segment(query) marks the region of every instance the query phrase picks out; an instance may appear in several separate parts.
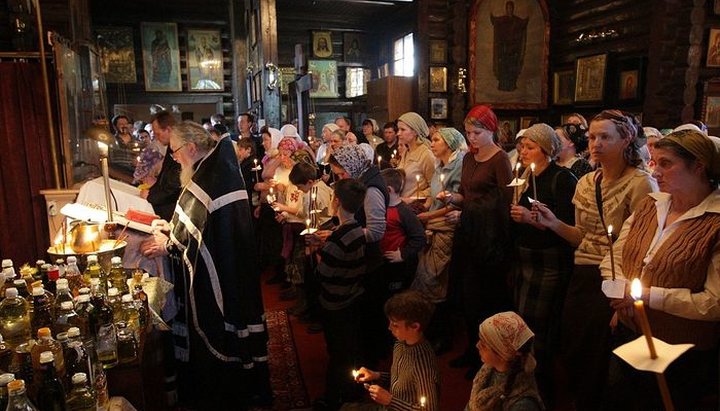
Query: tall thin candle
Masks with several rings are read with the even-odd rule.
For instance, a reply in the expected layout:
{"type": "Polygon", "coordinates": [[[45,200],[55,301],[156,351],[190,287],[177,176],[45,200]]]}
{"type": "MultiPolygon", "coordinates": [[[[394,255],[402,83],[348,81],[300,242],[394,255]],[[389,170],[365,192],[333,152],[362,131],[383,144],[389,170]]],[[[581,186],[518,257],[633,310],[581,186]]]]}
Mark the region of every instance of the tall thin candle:
{"type": "Polygon", "coordinates": [[[420,198],[420,184],[419,184],[421,176],[418,174],[416,176],[416,197],[418,201],[420,198]]]}
{"type": "Polygon", "coordinates": [[[639,279],[635,278],[631,284],[631,296],[635,299],[634,306],[637,316],[639,324],[646,339],[651,359],[656,359],[657,355],[652,337],[652,334],[650,326],[644,307],[644,303],[642,299],[642,286],[639,279]]]}
{"type": "Polygon", "coordinates": [[[533,190],[533,196],[534,200],[539,201],[537,197],[536,177],[536,167],[535,163],[531,163],[530,167],[531,167],[532,178],[533,190]]]}
{"type": "Polygon", "coordinates": [[[519,171],[521,167],[521,163],[518,159],[518,161],[515,166],[514,171],[514,181],[515,185],[513,189],[514,191],[513,202],[516,206],[519,201],[520,194],[519,175],[519,171]]]}
{"type": "Polygon", "coordinates": [[[616,276],[615,271],[614,257],[613,244],[612,231],[613,233],[613,227],[612,225],[608,225],[607,229],[607,233],[609,244],[610,250],[609,250],[611,265],[612,280],[615,281],[616,276]]]}

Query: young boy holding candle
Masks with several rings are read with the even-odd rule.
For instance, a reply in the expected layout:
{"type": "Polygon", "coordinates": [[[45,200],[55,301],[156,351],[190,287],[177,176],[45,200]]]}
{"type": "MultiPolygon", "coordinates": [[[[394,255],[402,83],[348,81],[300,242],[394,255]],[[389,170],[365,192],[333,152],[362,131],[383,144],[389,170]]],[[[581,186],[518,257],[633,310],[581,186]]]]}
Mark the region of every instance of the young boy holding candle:
{"type": "Polygon", "coordinates": [[[424,338],[424,330],[432,317],[433,306],[423,295],[416,291],[408,290],[395,295],[385,303],[385,313],[389,322],[389,329],[397,340],[394,346],[391,373],[374,371],[363,367],[357,371],[356,381],[373,385],[366,385],[371,399],[389,410],[423,409],[429,411],[440,410],[439,398],[440,390],[440,375],[432,345],[424,338]],[[389,391],[382,387],[390,387],[389,391]]]}
{"type": "MultiPolygon", "coordinates": [[[[318,265],[316,271],[320,287],[319,301],[322,308],[323,325],[328,355],[326,378],[325,396],[315,402],[314,410],[336,410],[344,400],[349,400],[355,387],[348,375],[349,370],[354,369],[358,358],[358,327],[359,311],[365,291],[362,285],[362,279],[366,272],[365,251],[366,240],[362,226],[355,220],[354,215],[363,204],[367,188],[356,179],[343,179],[334,184],[334,197],[331,202],[332,207],[336,212],[340,224],[327,238],[318,253],[318,265]]],[[[323,232],[306,235],[307,242],[312,245],[321,243],[323,232]]]]}

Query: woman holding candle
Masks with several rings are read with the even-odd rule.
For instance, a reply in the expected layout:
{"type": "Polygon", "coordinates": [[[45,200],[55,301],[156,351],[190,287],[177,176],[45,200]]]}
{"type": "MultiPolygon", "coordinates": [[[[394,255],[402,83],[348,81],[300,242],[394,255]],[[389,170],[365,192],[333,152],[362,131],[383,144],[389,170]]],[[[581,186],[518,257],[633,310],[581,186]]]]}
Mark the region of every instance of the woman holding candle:
{"type": "Polygon", "coordinates": [[[456,230],[452,254],[452,270],[456,269],[457,289],[460,293],[467,330],[468,345],[464,354],[452,361],[451,365],[457,367],[472,366],[466,376],[472,378],[479,365],[479,359],[474,348],[477,338],[476,330],[481,321],[490,316],[511,307],[507,284],[508,269],[511,246],[509,236],[509,217],[508,211],[512,197],[512,188],[507,187],[513,177],[507,154],[494,143],[493,136],[497,129],[497,117],[489,107],[480,105],[470,110],[464,123],[471,154],[464,155],[458,192],[451,193],[446,197],[450,203],[462,209],[448,212],[445,218],[452,224],[460,223],[456,230]]]}
{"type": "Polygon", "coordinates": [[[408,112],[398,118],[398,139],[400,145],[405,145],[407,150],[402,156],[397,168],[402,168],[407,176],[401,196],[406,203],[416,202],[419,196],[423,201],[430,193],[430,182],[435,169],[435,162],[427,140],[429,131],[426,121],[418,114],[413,112],[408,112]],[[420,180],[416,180],[416,176],[420,176],[420,180]]]}
{"type": "Polygon", "coordinates": [[[476,347],[483,361],[483,366],[474,378],[470,398],[465,411],[505,410],[512,411],[527,411],[544,410],[543,403],[539,395],[533,371],[536,363],[532,353],[533,338],[534,334],[520,316],[513,312],[501,312],[487,319],[479,326],[479,340],[476,347]]]}
{"type": "Polygon", "coordinates": [[[609,323],[612,313],[607,299],[602,292],[599,265],[608,250],[607,226],[620,227],[647,194],[656,190],[655,180],[642,169],[636,141],[638,132],[634,120],[618,110],[605,110],[593,118],[589,130],[589,146],[592,162],[600,165],[600,170],[586,174],[578,182],[573,199],[575,210],[575,225],[568,224],[559,219],[546,205],[537,204],[538,223],[554,232],[567,241],[575,249],[573,273],[570,279],[562,317],[562,350],[578,409],[596,409],[600,404],[600,396],[605,379],[609,357],[609,323]]]}
{"type": "MultiPolygon", "coordinates": [[[[717,146],[702,132],[691,130],[681,130],[670,134],[655,144],[653,155],[656,163],[653,175],[657,179],[660,191],[644,198],[633,214],[625,223],[614,246],[615,268],[617,277],[631,279],[640,278],[643,287],[641,296],[653,336],[670,344],[693,343],[695,347],[675,361],[665,372],[676,409],[697,409],[699,400],[708,394],[717,394],[718,350],[720,339],[720,242],[720,157],[717,146]]],[[[609,383],[616,391],[609,397],[630,405],[629,390],[647,389],[646,393],[657,393],[655,381],[649,374],[635,372],[623,363],[613,359],[609,383]]],[[[612,302],[623,325],[633,331],[632,340],[641,332],[636,316],[632,315],[632,298],[612,302]]],[[[645,407],[652,407],[647,401],[659,402],[659,396],[649,394],[635,399],[642,401],[645,407]]],[[[605,257],[601,266],[604,276],[609,277],[611,273],[609,257],[605,257]]]]}
{"type": "Polygon", "coordinates": [[[411,288],[422,292],[436,307],[433,319],[428,330],[428,335],[437,350],[449,349],[449,343],[452,339],[450,325],[449,313],[447,313],[446,301],[449,277],[449,267],[451,255],[448,251],[452,249],[453,240],[456,224],[446,220],[445,215],[452,210],[452,206],[446,202],[446,194],[459,191],[463,158],[467,150],[464,136],[454,128],[441,128],[431,136],[431,150],[436,160],[437,166],[431,180],[430,195],[425,204],[427,211],[421,213],[417,216],[424,223],[428,240],[428,247],[420,253],[416,276],[411,288]]]}
{"type": "Polygon", "coordinates": [[[554,160],[560,150],[560,139],[548,124],[538,123],[527,129],[521,138],[520,163],[525,167],[523,191],[517,205],[510,206],[510,215],[515,223],[512,227],[517,249],[517,260],[514,285],[514,301],[516,310],[536,332],[536,357],[538,361],[538,376],[546,403],[552,403],[550,398],[554,392],[553,383],[553,359],[559,350],[559,335],[560,319],[567,283],[572,272],[573,260],[573,247],[562,237],[538,223],[537,215],[529,196],[545,205],[565,224],[575,225],[575,210],[572,201],[578,179],[569,170],[556,164],[554,160]],[[529,175],[531,163],[535,165],[534,178],[529,175]]]}

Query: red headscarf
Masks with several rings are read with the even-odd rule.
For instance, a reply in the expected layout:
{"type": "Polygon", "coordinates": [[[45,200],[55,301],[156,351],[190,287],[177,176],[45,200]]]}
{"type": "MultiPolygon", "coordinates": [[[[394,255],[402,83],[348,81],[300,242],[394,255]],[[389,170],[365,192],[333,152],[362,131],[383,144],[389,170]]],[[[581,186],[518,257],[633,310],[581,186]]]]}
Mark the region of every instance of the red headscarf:
{"type": "Polygon", "coordinates": [[[477,105],[470,110],[465,119],[465,123],[478,123],[493,133],[497,131],[497,126],[498,122],[495,113],[491,110],[489,106],[483,105],[477,105]]]}

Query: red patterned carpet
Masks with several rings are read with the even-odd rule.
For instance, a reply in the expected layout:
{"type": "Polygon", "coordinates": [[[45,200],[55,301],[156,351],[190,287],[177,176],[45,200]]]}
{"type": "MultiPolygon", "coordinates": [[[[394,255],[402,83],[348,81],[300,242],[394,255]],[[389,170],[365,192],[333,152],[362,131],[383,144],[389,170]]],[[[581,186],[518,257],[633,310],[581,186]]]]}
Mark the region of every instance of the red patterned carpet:
{"type": "Polygon", "coordinates": [[[273,410],[289,410],[304,409],[311,406],[300,368],[298,356],[296,351],[291,328],[285,311],[267,311],[266,316],[269,334],[269,358],[271,382],[275,396],[273,410]]]}

